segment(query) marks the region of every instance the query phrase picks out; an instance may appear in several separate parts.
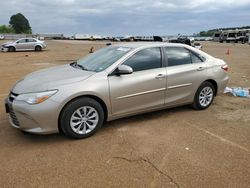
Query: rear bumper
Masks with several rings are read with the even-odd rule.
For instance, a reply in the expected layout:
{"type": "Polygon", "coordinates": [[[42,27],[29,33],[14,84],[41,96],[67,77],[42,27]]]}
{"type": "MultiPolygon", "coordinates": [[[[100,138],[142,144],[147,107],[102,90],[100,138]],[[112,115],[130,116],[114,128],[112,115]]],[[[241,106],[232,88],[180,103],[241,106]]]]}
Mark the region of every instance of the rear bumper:
{"type": "Polygon", "coordinates": [[[229,76],[228,75],[223,78],[218,86],[218,89],[217,94],[219,94],[223,93],[225,88],[226,88],[227,85],[229,80],[229,76]]]}

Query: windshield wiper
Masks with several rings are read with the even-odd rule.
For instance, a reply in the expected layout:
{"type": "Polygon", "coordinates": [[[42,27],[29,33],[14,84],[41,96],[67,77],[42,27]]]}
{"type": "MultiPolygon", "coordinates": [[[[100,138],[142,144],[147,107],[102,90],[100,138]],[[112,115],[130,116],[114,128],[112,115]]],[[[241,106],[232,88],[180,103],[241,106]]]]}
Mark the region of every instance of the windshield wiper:
{"type": "Polygon", "coordinates": [[[79,68],[83,70],[89,71],[87,70],[89,69],[87,69],[83,66],[82,65],[77,63],[77,61],[73,61],[75,62],[70,63],[71,66],[79,68]]]}

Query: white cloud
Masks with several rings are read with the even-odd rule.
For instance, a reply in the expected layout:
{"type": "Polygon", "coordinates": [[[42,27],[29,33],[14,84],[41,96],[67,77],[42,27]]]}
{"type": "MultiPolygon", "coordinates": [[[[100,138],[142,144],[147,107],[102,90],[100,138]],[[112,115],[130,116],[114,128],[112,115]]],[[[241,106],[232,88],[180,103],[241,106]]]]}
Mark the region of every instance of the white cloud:
{"type": "Polygon", "coordinates": [[[192,0],[188,1],[180,0],[127,0],[123,1],[111,0],[40,0],[36,1],[32,0],[2,0],[0,8],[0,24],[8,24],[10,16],[19,12],[23,13],[29,20],[34,32],[64,32],[68,33],[85,32],[102,32],[107,34],[112,33],[116,34],[125,33],[161,33],[166,32],[179,33],[183,30],[186,32],[193,32],[208,28],[213,28],[219,26],[223,27],[226,24],[238,25],[243,24],[248,26],[249,22],[246,18],[250,16],[249,7],[250,9],[250,0],[192,0]],[[234,18],[235,22],[225,22],[226,17],[230,17],[234,18]]]}

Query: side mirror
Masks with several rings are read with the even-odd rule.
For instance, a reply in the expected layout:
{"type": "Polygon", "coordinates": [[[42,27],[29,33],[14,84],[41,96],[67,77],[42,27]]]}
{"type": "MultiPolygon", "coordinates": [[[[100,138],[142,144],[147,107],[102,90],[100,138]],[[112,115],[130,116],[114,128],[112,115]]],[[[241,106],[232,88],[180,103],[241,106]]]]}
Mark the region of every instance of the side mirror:
{"type": "Polygon", "coordinates": [[[117,74],[121,75],[124,74],[129,74],[133,73],[133,69],[129,66],[125,65],[119,65],[117,69],[117,74]]]}

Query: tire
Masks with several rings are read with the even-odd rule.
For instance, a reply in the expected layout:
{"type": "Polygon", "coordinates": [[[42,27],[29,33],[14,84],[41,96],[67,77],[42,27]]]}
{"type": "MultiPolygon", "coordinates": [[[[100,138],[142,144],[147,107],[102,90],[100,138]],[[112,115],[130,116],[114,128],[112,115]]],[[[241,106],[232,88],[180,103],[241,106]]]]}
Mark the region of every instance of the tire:
{"type": "Polygon", "coordinates": [[[41,51],[42,50],[41,46],[36,46],[35,49],[35,51],[41,51]]]}
{"type": "Polygon", "coordinates": [[[73,101],[66,105],[61,114],[59,121],[62,130],[65,135],[71,138],[78,139],[86,138],[91,136],[97,132],[97,131],[102,125],[104,121],[104,111],[101,105],[95,100],[91,98],[83,97],[85,98],[80,98],[73,101]]]}
{"type": "Polygon", "coordinates": [[[11,46],[8,48],[9,53],[10,52],[15,52],[16,51],[15,47],[11,46]]]}
{"type": "Polygon", "coordinates": [[[196,92],[192,106],[194,109],[199,110],[204,110],[209,107],[212,103],[214,99],[215,93],[214,85],[209,82],[203,82],[200,86],[196,92]]]}

